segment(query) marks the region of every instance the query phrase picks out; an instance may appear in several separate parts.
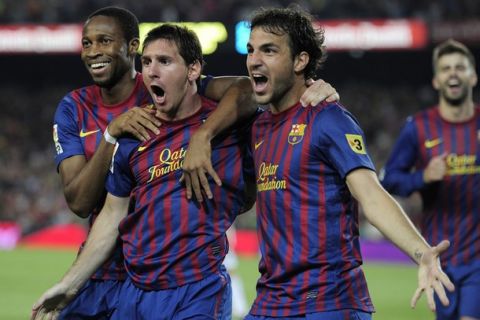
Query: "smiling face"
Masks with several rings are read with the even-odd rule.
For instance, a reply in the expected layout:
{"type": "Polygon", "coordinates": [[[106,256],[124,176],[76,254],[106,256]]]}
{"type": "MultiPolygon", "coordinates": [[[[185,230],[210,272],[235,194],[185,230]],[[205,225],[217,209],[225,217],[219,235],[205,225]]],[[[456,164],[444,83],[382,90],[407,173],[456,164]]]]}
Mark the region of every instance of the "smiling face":
{"type": "Polygon", "coordinates": [[[141,60],[142,62],[142,68],[143,80],[151,95],[154,103],[162,118],[169,120],[175,120],[183,118],[194,112],[189,99],[196,91],[195,80],[199,77],[201,68],[200,63],[196,62],[188,66],[180,54],[174,41],[161,38],[150,42],[144,48],[141,60]]]}
{"type": "Polygon", "coordinates": [[[118,22],[114,17],[101,16],[95,16],[87,21],[83,29],[82,38],[82,46],[81,57],[95,84],[101,87],[111,87],[118,83],[123,76],[132,69],[133,65],[132,52],[134,49],[129,46],[125,39],[121,28],[118,22]]]}
{"type": "Polygon", "coordinates": [[[477,76],[473,67],[468,58],[464,55],[455,51],[454,53],[445,54],[439,57],[435,67],[435,74],[433,80],[433,85],[436,90],[438,90],[441,98],[453,106],[458,106],[464,103],[467,99],[471,99],[472,89],[476,84],[477,80],[477,76]]]}

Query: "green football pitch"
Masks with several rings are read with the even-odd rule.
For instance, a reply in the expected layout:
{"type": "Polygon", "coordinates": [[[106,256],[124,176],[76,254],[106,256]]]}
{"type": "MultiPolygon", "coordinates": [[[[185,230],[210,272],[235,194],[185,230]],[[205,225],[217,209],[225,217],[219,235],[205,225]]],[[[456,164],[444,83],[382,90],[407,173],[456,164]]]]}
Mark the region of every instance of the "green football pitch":
{"type": "MultiPolygon", "coordinates": [[[[11,251],[0,251],[0,320],[21,320],[28,319],[32,305],[42,292],[58,281],[75,257],[75,252],[69,251],[29,249],[18,249],[11,251]]],[[[409,302],[416,286],[416,270],[415,266],[393,265],[384,265],[368,263],[364,268],[366,274],[370,292],[377,311],[373,318],[377,320],[429,320],[434,319],[433,314],[426,308],[426,299],[423,297],[414,311],[409,306],[409,302]]],[[[252,301],[255,294],[255,285],[258,274],[257,269],[257,259],[249,258],[241,258],[238,273],[243,278],[248,300],[252,301]]]]}

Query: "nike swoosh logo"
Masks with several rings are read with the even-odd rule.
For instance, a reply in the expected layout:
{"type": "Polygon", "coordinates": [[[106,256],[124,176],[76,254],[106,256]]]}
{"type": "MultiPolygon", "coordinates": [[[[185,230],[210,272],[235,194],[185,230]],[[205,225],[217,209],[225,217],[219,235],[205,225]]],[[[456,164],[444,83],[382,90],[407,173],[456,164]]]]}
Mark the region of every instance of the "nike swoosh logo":
{"type": "Polygon", "coordinates": [[[254,148],[256,150],[263,144],[264,140],[259,141],[261,142],[255,143],[254,148]]]}
{"type": "Polygon", "coordinates": [[[91,131],[84,132],[83,129],[82,129],[79,134],[81,138],[97,133],[99,131],[101,130],[99,129],[91,131]]]}
{"type": "Polygon", "coordinates": [[[145,146],[141,146],[139,147],[138,148],[138,152],[140,152],[144,151],[147,147],[145,146]]]}
{"type": "Polygon", "coordinates": [[[437,139],[425,140],[424,144],[427,149],[433,148],[434,147],[442,143],[443,142],[441,138],[435,138],[437,139]]]}

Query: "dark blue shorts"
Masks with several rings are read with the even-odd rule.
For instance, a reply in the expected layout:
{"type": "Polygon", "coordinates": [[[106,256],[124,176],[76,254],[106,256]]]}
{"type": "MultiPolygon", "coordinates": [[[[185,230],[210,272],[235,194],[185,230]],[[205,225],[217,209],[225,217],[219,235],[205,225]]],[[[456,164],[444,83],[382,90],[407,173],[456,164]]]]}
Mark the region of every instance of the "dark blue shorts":
{"type": "Polygon", "coordinates": [[[455,292],[450,292],[446,291],[450,302],[448,307],[443,306],[435,294],[435,297],[437,320],[449,320],[458,319],[463,316],[466,316],[474,318],[480,318],[480,262],[478,262],[465,266],[448,267],[444,268],[445,273],[449,276],[450,280],[455,284],[455,292]]]}
{"type": "Polygon", "coordinates": [[[328,311],[322,312],[310,313],[305,315],[289,317],[271,317],[248,315],[245,318],[245,320],[276,320],[280,319],[291,320],[350,320],[372,320],[372,314],[370,313],[357,310],[349,309],[345,309],[343,310],[328,311]]]}
{"type": "Polygon", "coordinates": [[[75,298],[64,308],[60,314],[59,319],[78,320],[97,319],[101,320],[110,319],[110,317],[117,306],[120,289],[123,282],[115,280],[88,280],[85,284],[75,298]]]}
{"type": "Polygon", "coordinates": [[[151,319],[161,320],[190,319],[200,319],[223,320],[231,319],[231,289],[230,278],[224,269],[220,272],[209,276],[199,281],[175,288],[155,291],[148,291],[140,289],[134,285],[130,279],[127,279],[122,287],[119,300],[119,306],[112,316],[111,320],[140,319],[150,320],[151,319]]]}

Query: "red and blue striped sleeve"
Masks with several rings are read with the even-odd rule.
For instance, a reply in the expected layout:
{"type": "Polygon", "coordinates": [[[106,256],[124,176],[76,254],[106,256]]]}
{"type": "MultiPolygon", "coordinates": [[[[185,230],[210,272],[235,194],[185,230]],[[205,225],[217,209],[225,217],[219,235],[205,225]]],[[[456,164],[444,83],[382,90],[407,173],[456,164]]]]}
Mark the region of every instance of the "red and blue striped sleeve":
{"type": "Polygon", "coordinates": [[[417,129],[413,120],[414,119],[410,117],[406,122],[395,144],[392,152],[380,176],[381,183],[387,191],[393,194],[406,197],[414,192],[419,190],[425,186],[423,179],[423,170],[412,171],[413,166],[414,167],[418,157],[419,144],[417,134],[417,129]]]}

